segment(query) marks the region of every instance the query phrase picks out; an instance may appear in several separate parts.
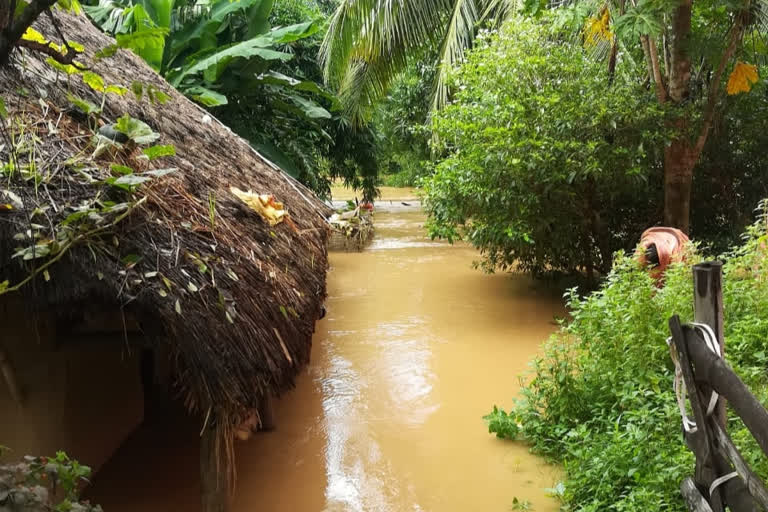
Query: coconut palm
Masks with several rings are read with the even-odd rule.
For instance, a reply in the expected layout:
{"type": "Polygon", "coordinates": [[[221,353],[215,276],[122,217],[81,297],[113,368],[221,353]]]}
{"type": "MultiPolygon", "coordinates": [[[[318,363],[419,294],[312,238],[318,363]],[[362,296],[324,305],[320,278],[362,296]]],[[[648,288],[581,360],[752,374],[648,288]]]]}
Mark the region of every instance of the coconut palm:
{"type": "Polygon", "coordinates": [[[340,97],[351,118],[358,122],[364,121],[376,100],[383,96],[392,78],[405,67],[407,58],[425,47],[438,48],[439,69],[433,89],[432,108],[440,108],[447,100],[446,75],[450,68],[462,59],[466,50],[472,45],[477,25],[485,19],[499,20],[514,4],[515,0],[342,0],[332,17],[320,51],[320,59],[327,81],[338,88],[340,97]]]}

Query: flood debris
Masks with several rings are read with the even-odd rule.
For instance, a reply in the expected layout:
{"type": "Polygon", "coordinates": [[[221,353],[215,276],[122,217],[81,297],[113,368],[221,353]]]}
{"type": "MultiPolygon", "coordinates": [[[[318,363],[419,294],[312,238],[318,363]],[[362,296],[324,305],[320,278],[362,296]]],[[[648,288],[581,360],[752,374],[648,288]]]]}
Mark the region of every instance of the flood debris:
{"type": "Polygon", "coordinates": [[[374,230],[373,221],[373,205],[369,203],[358,204],[349,200],[346,205],[331,216],[328,220],[332,230],[328,245],[329,250],[336,251],[361,251],[373,237],[374,230]]]}

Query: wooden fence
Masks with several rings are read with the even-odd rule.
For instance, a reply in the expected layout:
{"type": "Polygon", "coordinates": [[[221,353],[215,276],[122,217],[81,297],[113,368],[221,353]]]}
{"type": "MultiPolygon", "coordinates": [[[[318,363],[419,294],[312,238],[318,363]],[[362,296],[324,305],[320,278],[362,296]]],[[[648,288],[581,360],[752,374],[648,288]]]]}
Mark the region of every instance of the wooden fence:
{"type": "MultiPolygon", "coordinates": [[[[726,429],[726,400],[732,410],[744,423],[764,453],[768,457],[768,412],[724,360],[723,319],[722,296],[722,263],[710,262],[694,266],[695,324],[682,325],[676,315],[669,320],[671,354],[677,366],[677,373],[688,392],[688,399],[693,417],[687,427],[683,429],[685,441],[696,457],[694,476],[685,478],[681,484],[681,491],[690,512],[720,512],[726,509],[736,512],[768,511],[768,490],[762,480],[756,476],[730,438],[726,429]],[[712,398],[713,391],[719,395],[716,404],[712,398]]],[[[686,415],[685,393],[682,393],[681,409],[686,415]]]]}

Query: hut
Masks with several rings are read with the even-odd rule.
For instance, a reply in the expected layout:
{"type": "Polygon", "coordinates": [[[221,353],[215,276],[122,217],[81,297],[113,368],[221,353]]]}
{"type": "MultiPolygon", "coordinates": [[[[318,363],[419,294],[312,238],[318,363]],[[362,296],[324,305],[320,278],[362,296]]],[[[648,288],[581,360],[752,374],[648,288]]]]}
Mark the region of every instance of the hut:
{"type": "Polygon", "coordinates": [[[309,358],[312,333],[325,296],[327,217],[331,212],[312,193],[261,157],[248,144],[172,88],[139,58],[125,49],[99,61],[93,54],[114,43],[82,16],[57,11],[58,26],[45,15],[35,22],[35,31],[52,40],[59,33],[85,48],[78,59],[87,69],[74,68],[52,62],[44,52],[19,50],[0,71],[0,95],[7,111],[0,130],[0,412],[0,443],[12,447],[15,454],[52,452],[61,448],[97,470],[141,421],[158,375],[167,377],[176,397],[200,420],[203,510],[225,510],[233,480],[233,435],[244,419],[268,412],[269,398],[286,391],[309,358]],[[234,189],[270,195],[288,215],[279,219],[253,209],[234,189]],[[123,145],[96,135],[122,118],[121,133],[130,135],[123,145]]]}

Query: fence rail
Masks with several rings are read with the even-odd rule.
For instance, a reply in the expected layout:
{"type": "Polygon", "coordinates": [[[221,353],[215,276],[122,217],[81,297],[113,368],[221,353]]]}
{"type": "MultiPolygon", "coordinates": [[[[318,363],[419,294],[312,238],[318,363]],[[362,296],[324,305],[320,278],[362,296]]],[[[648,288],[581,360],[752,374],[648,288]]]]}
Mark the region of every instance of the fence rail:
{"type": "Polygon", "coordinates": [[[726,400],[733,411],[744,423],[766,456],[768,456],[768,412],[724,360],[722,301],[722,265],[716,262],[693,266],[696,320],[712,330],[681,324],[679,317],[673,316],[669,321],[671,336],[670,350],[677,366],[677,371],[688,391],[688,400],[695,424],[683,429],[686,443],[696,457],[695,476],[685,478],[681,484],[681,491],[690,512],[722,512],[727,508],[734,512],[768,511],[768,490],[763,482],[750,468],[726,431],[726,400]],[[715,335],[717,343],[705,339],[701,331],[715,335]]]}

